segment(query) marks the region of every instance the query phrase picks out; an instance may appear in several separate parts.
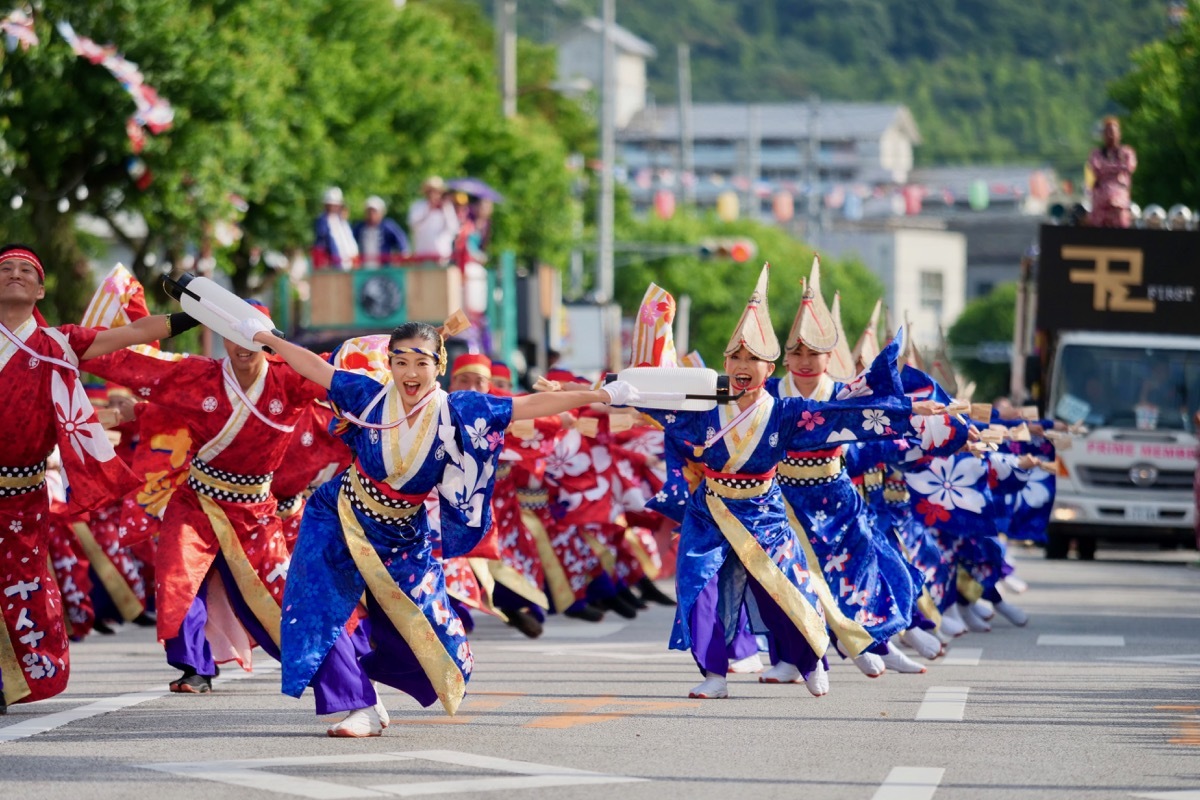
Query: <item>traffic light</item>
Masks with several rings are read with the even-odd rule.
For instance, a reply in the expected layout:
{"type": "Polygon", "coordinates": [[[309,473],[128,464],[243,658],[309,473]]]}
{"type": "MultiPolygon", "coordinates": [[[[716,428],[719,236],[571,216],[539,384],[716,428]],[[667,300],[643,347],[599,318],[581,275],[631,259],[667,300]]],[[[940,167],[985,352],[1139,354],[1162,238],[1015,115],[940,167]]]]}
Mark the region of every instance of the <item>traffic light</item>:
{"type": "Polygon", "coordinates": [[[736,263],[744,263],[754,258],[757,253],[757,246],[753,239],[739,238],[719,238],[702,240],[699,249],[700,258],[707,259],[718,258],[731,260],[736,263]]]}

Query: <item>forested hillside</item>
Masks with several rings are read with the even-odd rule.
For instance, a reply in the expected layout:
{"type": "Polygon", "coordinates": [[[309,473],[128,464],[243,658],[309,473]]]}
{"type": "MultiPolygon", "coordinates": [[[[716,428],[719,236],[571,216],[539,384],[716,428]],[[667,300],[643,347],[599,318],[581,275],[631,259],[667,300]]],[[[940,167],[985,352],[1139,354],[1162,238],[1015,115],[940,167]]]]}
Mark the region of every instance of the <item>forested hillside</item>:
{"type": "MultiPolygon", "coordinates": [[[[831,100],[892,100],[907,104],[915,115],[925,142],[916,155],[922,163],[1035,160],[1077,171],[1091,145],[1098,116],[1113,109],[1105,97],[1108,83],[1129,69],[1129,50],[1163,34],[1168,26],[1168,0],[1060,0],[1054,3],[1031,3],[1026,0],[779,0],[644,0],[618,3],[618,22],[658,47],[659,57],[650,64],[653,93],[658,102],[674,102],[677,42],[690,43],[695,101],[772,101],[801,99],[814,92],[831,100]]],[[[599,14],[599,0],[520,0],[521,35],[545,40],[583,15],[599,14]]]]}

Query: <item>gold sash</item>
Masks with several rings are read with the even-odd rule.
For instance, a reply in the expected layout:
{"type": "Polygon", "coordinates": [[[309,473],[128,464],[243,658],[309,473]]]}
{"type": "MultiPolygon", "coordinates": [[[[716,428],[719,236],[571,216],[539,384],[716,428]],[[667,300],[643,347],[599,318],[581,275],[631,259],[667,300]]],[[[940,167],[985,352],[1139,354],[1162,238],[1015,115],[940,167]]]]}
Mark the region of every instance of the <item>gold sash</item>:
{"type": "Polygon", "coordinates": [[[850,657],[858,656],[874,643],[873,638],[863,625],[845,616],[825,579],[821,562],[812,547],[806,531],[796,515],[790,503],[785,500],[784,504],[789,521],[804,552],[809,566],[809,574],[810,586],[821,602],[825,615],[826,622],[850,657]]]}
{"type": "Polygon", "coordinates": [[[75,522],[71,526],[87,559],[125,621],[130,621],[145,611],[144,604],[138,599],[125,578],[117,569],[109,557],[95,540],[88,526],[82,522],[75,522]]]}
{"type": "Polygon", "coordinates": [[[33,474],[17,476],[0,476],[0,488],[7,489],[31,489],[38,486],[44,482],[45,478],[45,471],[43,469],[33,474]]]}
{"type": "Polygon", "coordinates": [[[259,622],[271,637],[276,647],[280,644],[281,610],[278,604],[247,557],[228,518],[216,500],[197,491],[196,495],[204,512],[209,520],[220,546],[221,551],[243,598],[259,622]]]}
{"type": "Polygon", "coordinates": [[[338,513],[347,547],[369,590],[394,626],[412,650],[447,713],[454,716],[465,694],[466,681],[457,663],[445,649],[425,614],[394,581],[371,544],[356,516],[346,493],[341,492],[338,501],[338,513]]]}
{"type": "Polygon", "coordinates": [[[660,570],[656,567],[650,554],[646,549],[639,538],[632,529],[627,529],[624,536],[624,542],[639,563],[646,576],[652,580],[658,577],[660,570]]]}
{"type": "Polygon", "coordinates": [[[499,560],[489,560],[487,564],[495,583],[499,583],[524,599],[544,609],[549,609],[549,601],[546,594],[523,575],[511,566],[499,560]]]}
{"type": "Polygon", "coordinates": [[[982,585],[972,577],[968,571],[959,566],[957,574],[956,581],[958,594],[969,602],[972,603],[978,600],[982,597],[984,589],[982,585]]]}
{"type": "Polygon", "coordinates": [[[937,626],[940,626],[942,616],[927,589],[923,587],[921,594],[917,602],[917,606],[924,616],[937,626]]]}
{"type": "Polygon", "coordinates": [[[579,529],[582,538],[597,557],[606,573],[611,576],[615,576],[616,557],[613,551],[600,542],[595,535],[584,529],[579,529]]]}
{"type": "Polygon", "coordinates": [[[11,705],[30,695],[31,691],[26,680],[20,663],[10,640],[8,630],[2,619],[0,619],[0,675],[3,679],[3,697],[6,704],[11,705]]]}
{"type": "Polygon", "coordinates": [[[721,498],[711,493],[706,493],[706,500],[709,510],[725,538],[744,567],[767,591],[805,638],[818,656],[824,655],[829,646],[829,639],[824,622],[817,611],[793,584],[742,523],[728,508],[721,498]]]}
{"type": "Polygon", "coordinates": [[[522,507],[520,512],[523,521],[534,538],[543,567],[546,582],[556,611],[561,614],[575,602],[575,594],[570,585],[569,579],[551,543],[549,535],[538,516],[531,510],[522,507]]]}

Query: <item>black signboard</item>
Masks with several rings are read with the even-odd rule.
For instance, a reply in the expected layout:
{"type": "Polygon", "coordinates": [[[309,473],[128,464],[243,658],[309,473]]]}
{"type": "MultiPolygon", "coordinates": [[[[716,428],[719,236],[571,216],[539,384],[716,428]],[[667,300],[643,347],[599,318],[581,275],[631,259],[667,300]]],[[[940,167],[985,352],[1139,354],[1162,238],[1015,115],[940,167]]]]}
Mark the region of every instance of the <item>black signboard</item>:
{"type": "Polygon", "coordinates": [[[1041,226],[1037,286],[1037,328],[1043,331],[1071,330],[1190,334],[1200,334],[1200,232],[1041,226]]]}

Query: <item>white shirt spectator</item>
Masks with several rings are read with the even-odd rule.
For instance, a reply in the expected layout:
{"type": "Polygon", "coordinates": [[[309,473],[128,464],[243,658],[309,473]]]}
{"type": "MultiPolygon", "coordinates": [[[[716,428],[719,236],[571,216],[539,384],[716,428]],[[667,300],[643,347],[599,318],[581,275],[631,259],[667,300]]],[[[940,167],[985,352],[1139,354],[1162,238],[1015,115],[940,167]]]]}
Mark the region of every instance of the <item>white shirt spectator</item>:
{"type": "Polygon", "coordinates": [[[416,200],[410,208],[408,216],[408,229],[412,239],[412,248],[414,255],[423,256],[427,255],[435,256],[440,260],[448,259],[452,255],[454,242],[459,226],[453,203],[443,196],[436,207],[432,207],[427,199],[416,200]]]}

